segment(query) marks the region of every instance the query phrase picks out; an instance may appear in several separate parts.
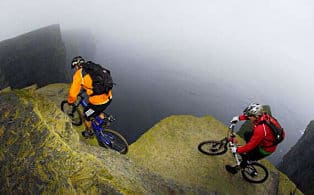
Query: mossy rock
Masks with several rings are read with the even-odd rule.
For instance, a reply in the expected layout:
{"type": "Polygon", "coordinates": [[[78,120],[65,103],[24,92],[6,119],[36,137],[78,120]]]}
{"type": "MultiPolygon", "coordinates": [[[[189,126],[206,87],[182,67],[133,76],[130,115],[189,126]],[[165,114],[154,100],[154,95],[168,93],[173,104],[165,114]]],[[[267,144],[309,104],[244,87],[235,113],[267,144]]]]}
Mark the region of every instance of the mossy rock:
{"type": "MultiPolygon", "coordinates": [[[[225,164],[235,164],[235,161],[230,152],[220,156],[208,156],[199,152],[197,148],[200,142],[208,140],[219,140],[226,136],[227,132],[227,127],[223,124],[210,116],[200,117],[201,118],[187,115],[180,115],[178,116],[172,116],[165,119],[160,122],[143,135],[135,143],[130,146],[130,151],[128,154],[136,163],[163,177],[176,181],[183,184],[192,190],[196,194],[201,191],[206,191],[207,193],[230,194],[261,194],[288,194],[291,192],[301,193],[291,181],[266,160],[261,161],[268,169],[270,173],[270,177],[265,183],[256,185],[249,183],[242,178],[241,174],[231,175],[225,171],[225,164]]],[[[238,140],[243,144],[244,140],[238,140]]]]}
{"type": "MultiPolygon", "coordinates": [[[[1,194],[231,194],[277,194],[287,194],[291,192],[300,193],[295,186],[287,177],[277,170],[267,160],[261,161],[270,169],[271,176],[264,184],[254,185],[247,182],[239,175],[230,175],[224,169],[224,164],[233,164],[234,160],[229,152],[221,156],[212,157],[204,155],[197,150],[198,144],[202,141],[210,139],[220,139],[227,134],[227,126],[209,116],[197,117],[187,115],[173,116],[166,118],[146,132],[140,139],[130,146],[129,155],[124,155],[100,147],[83,139],[80,133],[82,127],[73,127],[67,116],[60,111],[60,102],[66,98],[69,84],[53,84],[39,89],[31,88],[0,93],[0,170],[1,194]]],[[[241,144],[244,140],[239,140],[241,144]]]]}

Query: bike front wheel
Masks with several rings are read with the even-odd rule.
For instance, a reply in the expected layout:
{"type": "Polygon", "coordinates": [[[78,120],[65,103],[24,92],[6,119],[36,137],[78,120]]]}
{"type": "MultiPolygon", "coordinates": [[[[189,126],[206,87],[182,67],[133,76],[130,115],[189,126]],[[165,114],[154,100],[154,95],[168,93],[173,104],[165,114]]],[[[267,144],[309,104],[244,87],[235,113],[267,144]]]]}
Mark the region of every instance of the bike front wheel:
{"type": "Polygon", "coordinates": [[[61,109],[64,113],[68,115],[71,120],[72,124],[76,126],[78,126],[82,125],[83,119],[82,120],[82,115],[78,109],[79,108],[73,105],[71,105],[65,100],[61,102],[61,109]]]}
{"type": "Polygon", "coordinates": [[[242,175],[244,178],[246,180],[252,183],[263,183],[267,179],[269,174],[267,168],[261,164],[256,162],[251,162],[253,163],[248,164],[245,168],[241,170],[242,175]]]}
{"type": "Polygon", "coordinates": [[[209,140],[211,141],[205,141],[199,144],[198,146],[198,150],[203,153],[207,155],[219,155],[223,154],[227,151],[227,147],[226,143],[225,143],[221,141],[209,140]]]}
{"type": "Polygon", "coordinates": [[[122,154],[126,154],[128,151],[128,144],[126,140],[122,135],[117,132],[113,130],[108,129],[104,129],[102,133],[100,138],[98,138],[99,145],[103,147],[112,149],[122,154]]]}

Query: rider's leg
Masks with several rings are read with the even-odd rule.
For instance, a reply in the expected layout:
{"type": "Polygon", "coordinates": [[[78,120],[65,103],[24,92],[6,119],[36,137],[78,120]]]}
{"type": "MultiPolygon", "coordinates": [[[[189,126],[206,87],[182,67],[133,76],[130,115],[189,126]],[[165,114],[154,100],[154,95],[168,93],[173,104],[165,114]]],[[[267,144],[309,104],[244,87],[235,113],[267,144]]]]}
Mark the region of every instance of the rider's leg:
{"type": "Polygon", "coordinates": [[[91,122],[91,118],[98,114],[94,108],[94,105],[93,105],[89,103],[87,107],[84,110],[85,122],[84,120],[85,127],[85,131],[82,132],[82,136],[87,138],[92,137],[93,137],[93,131],[91,122]]]}
{"type": "Polygon", "coordinates": [[[91,123],[91,121],[86,119],[84,123],[85,125],[85,131],[82,132],[82,136],[87,138],[92,137],[93,137],[93,131],[91,123]]]}
{"type": "Polygon", "coordinates": [[[110,104],[111,100],[104,104],[98,105],[94,105],[90,103],[88,105],[84,110],[85,118],[86,118],[85,123],[86,130],[82,132],[82,135],[85,137],[92,137],[93,135],[93,131],[91,122],[91,118],[93,118],[97,116],[97,115],[104,120],[105,116],[103,112],[107,107],[110,104]]]}
{"type": "Polygon", "coordinates": [[[105,115],[102,111],[99,115],[100,118],[103,119],[105,118],[105,115]]]}
{"type": "Polygon", "coordinates": [[[247,162],[250,161],[255,161],[260,160],[266,157],[271,154],[267,154],[261,153],[261,152],[259,148],[260,147],[256,147],[256,148],[249,152],[244,154],[241,154],[242,160],[240,166],[242,168],[246,167],[247,166],[247,162]]]}
{"type": "Polygon", "coordinates": [[[87,130],[93,131],[92,130],[92,128],[91,121],[86,119],[84,123],[87,130]]]}
{"type": "MultiPolygon", "coordinates": [[[[106,119],[104,118],[107,117],[104,112],[105,110],[110,104],[112,100],[110,100],[105,104],[101,105],[100,111],[101,109],[101,111],[98,116],[102,119],[106,119]]],[[[110,126],[110,122],[108,121],[106,121],[105,127],[109,127],[110,126]]]]}
{"type": "Polygon", "coordinates": [[[247,165],[248,160],[256,160],[258,158],[262,158],[260,154],[259,153],[258,148],[255,148],[255,149],[251,151],[246,153],[240,154],[241,156],[242,162],[241,160],[240,166],[234,166],[226,165],[225,167],[227,171],[233,174],[236,174],[241,168],[245,168],[247,165]]]}

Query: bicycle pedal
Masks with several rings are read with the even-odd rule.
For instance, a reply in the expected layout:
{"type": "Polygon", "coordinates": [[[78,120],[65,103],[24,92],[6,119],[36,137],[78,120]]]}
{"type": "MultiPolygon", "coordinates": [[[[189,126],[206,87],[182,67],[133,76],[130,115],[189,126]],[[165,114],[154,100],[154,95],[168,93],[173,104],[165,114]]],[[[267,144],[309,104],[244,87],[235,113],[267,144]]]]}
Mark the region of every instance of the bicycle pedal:
{"type": "Polygon", "coordinates": [[[115,118],[111,115],[110,114],[107,118],[107,120],[111,122],[115,121],[115,118]]]}

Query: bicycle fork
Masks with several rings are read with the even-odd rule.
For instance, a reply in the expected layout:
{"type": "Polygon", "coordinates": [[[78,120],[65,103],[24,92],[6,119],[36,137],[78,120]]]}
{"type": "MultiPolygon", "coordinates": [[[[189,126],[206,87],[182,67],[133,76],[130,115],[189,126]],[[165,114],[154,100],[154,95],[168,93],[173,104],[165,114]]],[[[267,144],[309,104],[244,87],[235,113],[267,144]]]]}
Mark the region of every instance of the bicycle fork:
{"type": "MultiPolygon", "coordinates": [[[[233,155],[236,160],[237,167],[238,166],[239,166],[241,162],[240,162],[239,158],[238,153],[236,153],[232,152],[233,155]]],[[[230,142],[229,143],[230,150],[232,148],[236,148],[236,145],[234,143],[230,142]]]]}

